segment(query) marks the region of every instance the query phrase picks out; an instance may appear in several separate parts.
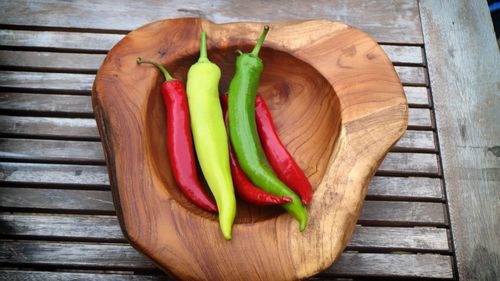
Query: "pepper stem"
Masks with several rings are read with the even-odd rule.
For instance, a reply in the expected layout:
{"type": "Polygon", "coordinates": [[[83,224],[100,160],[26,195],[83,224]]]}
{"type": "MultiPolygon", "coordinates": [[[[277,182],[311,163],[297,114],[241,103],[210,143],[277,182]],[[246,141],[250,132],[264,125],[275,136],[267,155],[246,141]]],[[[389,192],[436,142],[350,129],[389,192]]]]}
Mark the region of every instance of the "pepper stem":
{"type": "Polygon", "coordinates": [[[269,26],[265,24],[263,32],[261,33],[260,37],[257,42],[254,48],[251,53],[252,55],[257,56],[258,56],[260,50],[262,46],[267,34],[269,30],[269,26]]]}
{"type": "Polygon", "coordinates": [[[155,62],[142,60],[141,56],[136,59],[137,64],[141,64],[145,63],[146,64],[150,64],[156,66],[163,74],[167,82],[175,79],[169,74],[169,73],[164,66],[160,64],[155,62]]]}
{"type": "Polygon", "coordinates": [[[203,30],[201,35],[200,50],[200,56],[198,60],[198,62],[204,62],[209,61],[208,58],[207,54],[206,39],[206,32],[204,31],[203,30]]]}

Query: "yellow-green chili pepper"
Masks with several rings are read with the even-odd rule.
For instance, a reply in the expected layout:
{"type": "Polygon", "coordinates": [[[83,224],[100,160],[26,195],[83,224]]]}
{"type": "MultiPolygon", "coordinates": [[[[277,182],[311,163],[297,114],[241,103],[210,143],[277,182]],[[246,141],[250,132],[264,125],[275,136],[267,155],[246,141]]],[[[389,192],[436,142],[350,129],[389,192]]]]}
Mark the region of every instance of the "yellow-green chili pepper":
{"type": "Polygon", "coordinates": [[[229,162],[228,141],[221,107],[219,99],[218,85],[221,74],[220,68],[215,64],[208,60],[206,46],[206,33],[202,32],[201,38],[200,55],[198,62],[191,66],[188,72],[187,83],[187,92],[193,137],[196,153],[204,176],[215,198],[219,213],[219,222],[221,230],[225,239],[230,240],[232,227],[236,212],[236,202],[229,162]]]}
{"type": "Polygon", "coordinates": [[[280,205],[290,213],[293,217],[299,221],[300,230],[303,231],[307,224],[307,212],[299,197],[278,178],[268,164],[266,156],[261,145],[260,139],[256,128],[255,107],[258,86],[261,74],[263,70],[263,63],[258,54],[269,28],[266,25],[256,45],[251,53],[241,53],[236,61],[236,72],[229,86],[228,109],[230,138],[240,166],[251,181],[257,186],[274,195],[291,197],[293,202],[287,203],[280,205]]]}

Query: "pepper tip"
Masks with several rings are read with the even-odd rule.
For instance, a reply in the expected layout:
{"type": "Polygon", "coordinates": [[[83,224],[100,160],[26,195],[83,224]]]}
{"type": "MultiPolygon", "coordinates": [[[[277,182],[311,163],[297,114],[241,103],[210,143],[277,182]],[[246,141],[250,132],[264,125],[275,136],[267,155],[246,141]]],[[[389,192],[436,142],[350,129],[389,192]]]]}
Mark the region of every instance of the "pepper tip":
{"type": "Polygon", "coordinates": [[[231,233],[223,233],[223,235],[226,241],[228,241],[232,240],[232,237],[231,233]]]}
{"type": "Polygon", "coordinates": [[[306,228],[308,223],[308,219],[306,214],[305,216],[299,219],[299,226],[300,232],[303,232],[306,228]]]}
{"type": "Polygon", "coordinates": [[[299,226],[300,232],[304,232],[305,228],[306,230],[307,222],[300,222],[300,228],[299,226]]]}
{"type": "Polygon", "coordinates": [[[137,57],[136,59],[136,63],[139,64],[141,64],[142,60],[142,58],[141,57],[137,57]]]}

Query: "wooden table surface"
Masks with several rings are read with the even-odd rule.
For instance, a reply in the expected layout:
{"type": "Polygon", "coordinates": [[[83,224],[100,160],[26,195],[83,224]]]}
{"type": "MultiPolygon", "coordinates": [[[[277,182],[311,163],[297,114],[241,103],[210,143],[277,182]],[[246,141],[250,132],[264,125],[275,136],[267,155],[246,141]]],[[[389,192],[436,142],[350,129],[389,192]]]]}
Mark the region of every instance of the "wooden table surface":
{"type": "Polygon", "coordinates": [[[500,58],[486,1],[434,1],[430,0],[376,1],[225,1],[141,1],[125,0],[104,2],[88,1],[0,1],[0,280],[167,280],[171,279],[130,246],[123,237],[115,215],[103,153],[91,106],[90,93],[95,74],[108,50],[129,31],[154,20],[179,17],[203,17],[219,23],[238,21],[277,21],[319,18],[337,20],[362,29],[378,41],[393,62],[402,82],[410,106],[408,130],[383,161],[371,183],[355,233],[343,254],[335,264],[311,280],[386,278],[408,279],[421,278],[479,280],[498,280],[500,273],[500,248],[497,236],[500,231],[500,131],[500,58]]]}

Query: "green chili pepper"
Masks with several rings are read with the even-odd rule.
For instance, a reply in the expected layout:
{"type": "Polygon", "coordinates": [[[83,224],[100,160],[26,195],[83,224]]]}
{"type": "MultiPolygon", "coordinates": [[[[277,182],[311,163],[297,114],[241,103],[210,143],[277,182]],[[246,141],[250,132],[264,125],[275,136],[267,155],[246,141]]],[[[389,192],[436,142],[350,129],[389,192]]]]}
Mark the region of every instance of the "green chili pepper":
{"type": "Polygon", "coordinates": [[[221,107],[219,99],[218,85],[221,74],[220,68],[215,64],[208,60],[206,46],[206,33],[202,31],[200,51],[200,56],[197,63],[191,66],[188,72],[187,83],[187,92],[193,137],[196,153],[204,176],[215,198],[219,213],[219,221],[220,227],[225,239],[230,240],[232,227],[236,212],[236,203],[229,162],[228,141],[221,107]]]}
{"type": "Polygon", "coordinates": [[[269,29],[266,25],[256,45],[251,53],[241,53],[236,61],[236,71],[229,87],[229,98],[228,105],[230,138],[238,160],[242,169],[252,182],[266,191],[275,195],[292,197],[293,202],[280,205],[299,221],[301,231],[304,230],[307,224],[307,212],[305,208],[301,203],[301,199],[278,178],[268,164],[265,154],[261,145],[258,133],[256,128],[255,111],[255,104],[260,77],[263,70],[263,63],[258,54],[269,29]]]}

